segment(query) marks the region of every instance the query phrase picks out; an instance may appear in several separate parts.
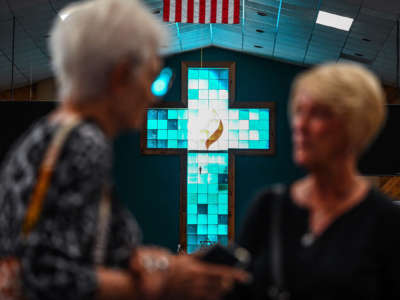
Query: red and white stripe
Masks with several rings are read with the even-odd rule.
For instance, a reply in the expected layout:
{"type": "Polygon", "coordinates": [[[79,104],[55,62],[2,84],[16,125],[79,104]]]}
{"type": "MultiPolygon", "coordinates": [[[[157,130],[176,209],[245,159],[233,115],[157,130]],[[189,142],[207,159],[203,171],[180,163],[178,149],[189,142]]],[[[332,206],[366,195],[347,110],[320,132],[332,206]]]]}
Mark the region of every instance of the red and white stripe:
{"type": "Polygon", "coordinates": [[[202,24],[213,23],[236,24],[240,23],[240,0],[164,0],[163,19],[167,22],[194,23],[204,23],[202,24]]]}

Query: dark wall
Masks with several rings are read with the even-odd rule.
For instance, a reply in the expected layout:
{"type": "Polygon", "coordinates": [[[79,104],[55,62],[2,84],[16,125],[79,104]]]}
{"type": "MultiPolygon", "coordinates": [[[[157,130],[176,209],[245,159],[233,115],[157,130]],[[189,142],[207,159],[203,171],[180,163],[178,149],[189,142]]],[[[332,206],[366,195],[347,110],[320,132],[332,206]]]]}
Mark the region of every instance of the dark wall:
{"type": "MultiPolygon", "coordinates": [[[[255,156],[241,155],[236,157],[235,175],[236,193],[235,205],[236,217],[235,227],[237,233],[249,204],[254,196],[262,187],[280,182],[289,183],[303,173],[292,164],[290,134],[287,118],[287,102],[290,85],[295,75],[302,71],[301,67],[217,48],[205,48],[203,52],[203,61],[236,61],[236,101],[270,101],[276,103],[276,154],[271,156],[255,156]]],[[[120,196],[129,206],[137,218],[144,232],[144,242],[165,246],[175,250],[179,240],[180,162],[179,156],[141,156],[140,151],[139,135],[127,133],[116,140],[115,172],[117,185],[120,196]]],[[[193,51],[170,57],[164,62],[175,71],[176,77],[170,91],[165,97],[165,101],[178,102],[181,98],[181,61],[200,61],[201,51],[193,51]]]]}

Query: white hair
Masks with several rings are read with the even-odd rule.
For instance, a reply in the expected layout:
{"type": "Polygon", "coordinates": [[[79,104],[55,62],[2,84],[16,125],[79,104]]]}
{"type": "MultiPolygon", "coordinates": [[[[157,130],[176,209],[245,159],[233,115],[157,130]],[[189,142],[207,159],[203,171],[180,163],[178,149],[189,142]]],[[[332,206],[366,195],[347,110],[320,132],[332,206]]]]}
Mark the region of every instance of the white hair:
{"type": "Polygon", "coordinates": [[[113,67],[122,59],[132,59],[134,72],[147,62],[149,58],[157,54],[161,46],[167,42],[167,32],[160,22],[137,0],[93,0],[75,3],[68,6],[60,12],[60,16],[68,14],[66,19],[57,18],[51,31],[50,50],[52,57],[52,65],[59,87],[59,99],[64,99],[73,94],[79,101],[95,97],[103,92],[107,85],[108,76],[113,67]]]}

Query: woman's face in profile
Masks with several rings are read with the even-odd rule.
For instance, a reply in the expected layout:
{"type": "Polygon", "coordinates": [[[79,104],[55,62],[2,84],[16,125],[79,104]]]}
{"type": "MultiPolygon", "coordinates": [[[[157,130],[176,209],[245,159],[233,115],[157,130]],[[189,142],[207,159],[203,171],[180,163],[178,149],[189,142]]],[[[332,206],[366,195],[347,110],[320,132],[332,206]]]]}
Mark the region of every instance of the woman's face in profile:
{"type": "Polygon", "coordinates": [[[343,118],[332,110],[332,108],[326,104],[315,100],[305,91],[300,90],[294,95],[293,103],[292,118],[291,116],[292,125],[293,155],[295,163],[308,169],[313,169],[333,161],[345,153],[348,148],[345,128],[343,118]]]}

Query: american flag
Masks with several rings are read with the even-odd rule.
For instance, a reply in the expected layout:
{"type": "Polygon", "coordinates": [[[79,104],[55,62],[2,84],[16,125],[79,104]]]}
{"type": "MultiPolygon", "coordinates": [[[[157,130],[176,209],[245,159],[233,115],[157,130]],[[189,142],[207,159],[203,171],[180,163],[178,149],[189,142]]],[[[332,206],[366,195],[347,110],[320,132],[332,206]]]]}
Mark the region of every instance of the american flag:
{"type": "Polygon", "coordinates": [[[164,22],[196,23],[201,23],[205,24],[210,23],[237,24],[240,22],[240,0],[164,0],[163,16],[164,22]]]}

